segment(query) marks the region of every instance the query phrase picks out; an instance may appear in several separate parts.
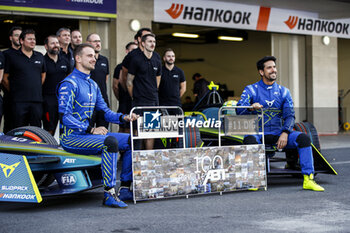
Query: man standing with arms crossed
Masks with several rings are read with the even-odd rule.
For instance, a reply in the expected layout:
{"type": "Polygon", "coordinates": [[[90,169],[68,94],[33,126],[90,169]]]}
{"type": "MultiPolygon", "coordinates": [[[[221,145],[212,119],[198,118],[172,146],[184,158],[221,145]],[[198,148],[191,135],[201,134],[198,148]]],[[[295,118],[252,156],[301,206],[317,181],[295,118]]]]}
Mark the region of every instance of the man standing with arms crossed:
{"type": "MultiPolygon", "coordinates": [[[[127,81],[127,85],[128,91],[130,95],[133,100],[133,107],[142,106],[159,106],[158,93],[158,88],[160,83],[161,77],[161,62],[159,58],[153,53],[156,45],[156,40],[154,34],[145,34],[141,39],[141,44],[144,49],[142,53],[135,54],[130,62],[130,66],[128,72],[127,81]]],[[[145,148],[149,150],[153,149],[154,139],[145,139],[145,148]]]]}
{"type": "MultiPolygon", "coordinates": [[[[107,106],[109,106],[109,102],[107,92],[107,83],[109,75],[109,66],[108,59],[100,54],[101,48],[101,40],[99,35],[95,33],[93,33],[88,35],[86,40],[88,44],[90,44],[94,47],[95,55],[96,60],[95,69],[91,71],[91,79],[93,79],[98,85],[102,94],[104,100],[107,104],[107,106]]],[[[104,117],[104,113],[100,111],[95,111],[91,120],[90,124],[92,127],[96,124],[96,127],[103,126],[108,129],[108,123],[105,119],[104,117]]]]}
{"type": "MultiPolygon", "coordinates": [[[[264,118],[264,133],[265,143],[276,145],[279,150],[284,148],[291,149],[297,149],[300,159],[301,172],[304,176],[303,189],[318,191],[324,191],[324,188],[317,184],[314,180],[314,171],[313,158],[310,138],[304,133],[293,131],[295,120],[295,115],[292,97],[288,89],[276,83],[277,75],[277,71],[275,62],[276,58],[272,56],[268,56],[261,59],[257,62],[257,67],[261,80],[254,84],[246,86],[237,105],[238,106],[250,106],[254,109],[237,108],[236,110],[239,115],[254,114],[264,109],[264,115],[268,116],[264,118]]],[[[256,144],[261,143],[261,135],[249,135],[244,138],[244,144],[256,144]]]]}
{"type": "Polygon", "coordinates": [[[102,160],[101,165],[103,178],[104,192],[104,197],[103,204],[107,206],[124,208],[128,206],[117,197],[115,189],[117,173],[117,165],[118,151],[125,151],[121,176],[121,182],[131,182],[132,178],[131,158],[130,135],[119,133],[109,133],[107,129],[102,126],[94,128],[89,125],[89,121],[95,109],[104,112],[105,119],[109,122],[120,124],[126,121],[136,120],[136,115],[129,116],[114,112],[108,108],[96,83],[90,77],[90,72],[94,70],[96,61],[95,56],[94,47],[88,44],[80,44],[74,52],[76,67],[72,73],[63,80],[58,90],[59,100],[59,110],[61,126],[61,132],[60,141],[62,146],[66,151],[83,154],[102,154],[102,160]]]}

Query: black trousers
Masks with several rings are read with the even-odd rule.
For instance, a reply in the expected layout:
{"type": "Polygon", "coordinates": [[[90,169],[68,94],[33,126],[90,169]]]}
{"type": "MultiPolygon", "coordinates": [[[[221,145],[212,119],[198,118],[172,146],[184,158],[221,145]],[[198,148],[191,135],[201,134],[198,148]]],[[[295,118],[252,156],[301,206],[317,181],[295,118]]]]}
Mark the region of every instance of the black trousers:
{"type": "Polygon", "coordinates": [[[32,126],[42,127],[41,126],[41,122],[43,110],[42,107],[42,102],[14,102],[12,105],[12,113],[14,117],[14,128],[31,125],[32,126]]]}

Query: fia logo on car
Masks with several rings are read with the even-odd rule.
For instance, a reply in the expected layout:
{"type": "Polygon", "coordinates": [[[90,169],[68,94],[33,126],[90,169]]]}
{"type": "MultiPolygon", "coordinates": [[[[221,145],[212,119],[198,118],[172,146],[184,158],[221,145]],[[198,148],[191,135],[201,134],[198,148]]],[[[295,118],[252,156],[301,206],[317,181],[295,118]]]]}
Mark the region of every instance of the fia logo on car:
{"type": "Polygon", "coordinates": [[[76,183],[77,179],[75,175],[73,174],[64,174],[61,176],[61,180],[62,184],[67,186],[74,185],[76,183]]]}
{"type": "Polygon", "coordinates": [[[76,160],[77,159],[70,158],[66,158],[63,163],[64,164],[69,163],[70,164],[74,164],[76,160]]]}

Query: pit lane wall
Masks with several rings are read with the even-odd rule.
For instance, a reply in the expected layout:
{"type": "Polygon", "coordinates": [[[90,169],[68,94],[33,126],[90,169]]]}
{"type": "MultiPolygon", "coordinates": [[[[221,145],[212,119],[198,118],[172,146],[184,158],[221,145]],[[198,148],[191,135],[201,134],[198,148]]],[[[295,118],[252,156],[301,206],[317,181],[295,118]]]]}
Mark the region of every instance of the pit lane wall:
{"type": "Polygon", "coordinates": [[[267,186],[266,177],[265,152],[264,145],[241,145],[239,146],[207,147],[203,148],[169,149],[163,150],[133,151],[134,201],[166,198],[183,196],[246,190],[266,190],[267,186]]]}

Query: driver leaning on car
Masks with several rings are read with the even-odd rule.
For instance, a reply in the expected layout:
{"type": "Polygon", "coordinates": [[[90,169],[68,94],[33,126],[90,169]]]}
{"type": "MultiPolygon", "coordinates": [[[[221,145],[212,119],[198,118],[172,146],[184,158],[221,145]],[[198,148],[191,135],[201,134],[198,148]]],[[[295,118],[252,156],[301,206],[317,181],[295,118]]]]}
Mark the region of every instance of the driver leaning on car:
{"type": "Polygon", "coordinates": [[[90,71],[94,69],[96,61],[94,49],[91,45],[85,44],[81,44],[74,50],[74,56],[76,63],[76,67],[71,74],[64,79],[58,88],[58,98],[61,127],[61,132],[60,141],[63,148],[69,152],[89,155],[94,154],[102,154],[102,161],[101,163],[104,189],[104,197],[103,204],[107,206],[124,208],[128,206],[122,201],[132,199],[132,193],[129,188],[131,184],[132,179],[130,135],[121,133],[110,133],[104,126],[93,128],[88,125],[94,110],[103,111],[104,115],[106,121],[114,123],[120,124],[137,119],[136,115],[129,116],[114,112],[108,108],[96,83],[90,77],[90,71]],[[118,151],[124,151],[121,175],[121,187],[117,195],[115,188],[117,178],[117,165],[118,151]]]}
{"type": "MultiPolygon", "coordinates": [[[[316,191],[324,191],[324,188],[317,184],[314,180],[314,171],[313,158],[310,138],[304,133],[293,131],[293,127],[295,122],[295,117],[292,97],[288,89],[276,83],[277,75],[277,71],[275,62],[276,58],[272,56],[268,56],[261,59],[257,62],[257,68],[261,78],[259,82],[246,86],[237,105],[238,106],[251,106],[251,109],[241,108],[236,109],[238,115],[251,114],[255,114],[263,109],[264,109],[264,133],[265,143],[276,145],[278,149],[292,149],[296,148],[300,157],[300,162],[301,172],[304,176],[303,189],[306,189],[316,191]]],[[[244,138],[244,144],[256,144],[261,143],[261,135],[249,135],[244,138]]]]}

